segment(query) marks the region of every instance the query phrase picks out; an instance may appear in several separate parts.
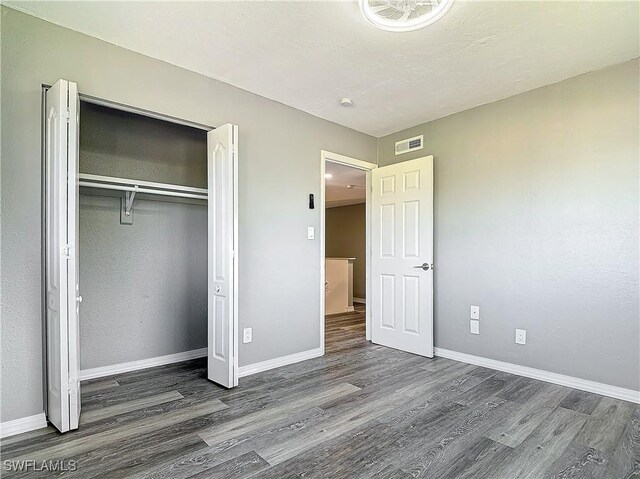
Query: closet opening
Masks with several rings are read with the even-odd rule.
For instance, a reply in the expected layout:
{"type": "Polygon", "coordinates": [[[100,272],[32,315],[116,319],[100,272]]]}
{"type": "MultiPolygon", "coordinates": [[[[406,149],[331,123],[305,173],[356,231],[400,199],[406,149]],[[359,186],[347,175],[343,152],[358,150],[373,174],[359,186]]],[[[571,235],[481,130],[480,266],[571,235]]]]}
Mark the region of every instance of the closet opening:
{"type": "Polygon", "coordinates": [[[207,262],[201,260],[207,256],[207,131],[80,101],[79,169],[79,233],[78,260],[82,299],[80,321],[80,380],[95,379],[133,362],[181,354],[206,357],[207,339],[207,262]]]}
{"type": "Polygon", "coordinates": [[[204,387],[237,386],[237,126],[226,124],[217,129],[78,94],[76,83],[60,80],[50,87],[43,87],[43,208],[46,404],[47,419],[62,432],[78,428],[82,403],[90,410],[101,406],[99,398],[106,388],[118,387],[117,374],[163,365],[174,369],[173,363],[194,359],[188,381],[202,381],[204,387]]]}

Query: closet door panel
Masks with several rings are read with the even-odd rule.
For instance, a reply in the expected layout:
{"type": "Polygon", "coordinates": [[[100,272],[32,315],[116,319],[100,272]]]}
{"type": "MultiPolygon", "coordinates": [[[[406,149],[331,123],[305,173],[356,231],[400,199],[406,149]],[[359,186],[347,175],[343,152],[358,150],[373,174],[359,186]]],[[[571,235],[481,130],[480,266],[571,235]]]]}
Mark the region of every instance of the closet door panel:
{"type": "Polygon", "coordinates": [[[236,190],[237,126],[227,124],[208,133],[208,327],[208,379],[230,389],[237,384],[237,321],[237,268],[235,256],[237,241],[237,195],[236,190]]]}
{"type": "Polygon", "coordinates": [[[46,335],[47,357],[47,418],[60,432],[69,431],[68,397],[67,308],[67,262],[66,258],[67,226],[66,212],[67,208],[66,174],[67,138],[66,122],[67,108],[67,81],[59,80],[46,93],[46,140],[45,150],[46,172],[46,243],[45,247],[46,265],[46,335]]]}
{"type": "Polygon", "coordinates": [[[77,276],[77,203],[78,187],[77,183],[78,153],[78,97],[76,84],[60,79],[46,92],[45,145],[45,250],[47,381],[47,419],[61,432],[77,429],[80,409],[79,376],[78,288],[77,276]]]}
{"type": "Polygon", "coordinates": [[[81,404],[79,375],[80,369],[80,340],[79,323],[80,307],[82,299],[80,295],[79,274],[79,188],[78,180],[79,170],[79,98],[76,84],[69,81],[68,96],[69,111],[68,132],[67,180],[67,194],[68,204],[67,235],[70,252],[67,264],[68,273],[67,284],[69,322],[68,327],[69,349],[69,409],[70,429],[78,429],[81,404]]]}

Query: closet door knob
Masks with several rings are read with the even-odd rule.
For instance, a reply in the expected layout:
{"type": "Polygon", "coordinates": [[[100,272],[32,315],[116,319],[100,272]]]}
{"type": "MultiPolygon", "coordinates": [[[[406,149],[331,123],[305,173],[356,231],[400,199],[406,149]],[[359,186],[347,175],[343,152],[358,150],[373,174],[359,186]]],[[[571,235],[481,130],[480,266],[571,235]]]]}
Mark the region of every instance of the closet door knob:
{"type": "Polygon", "coordinates": [[[221,287],[220,286],[216,286],[215,290],[218,294],[221,290],[221,287]]]}

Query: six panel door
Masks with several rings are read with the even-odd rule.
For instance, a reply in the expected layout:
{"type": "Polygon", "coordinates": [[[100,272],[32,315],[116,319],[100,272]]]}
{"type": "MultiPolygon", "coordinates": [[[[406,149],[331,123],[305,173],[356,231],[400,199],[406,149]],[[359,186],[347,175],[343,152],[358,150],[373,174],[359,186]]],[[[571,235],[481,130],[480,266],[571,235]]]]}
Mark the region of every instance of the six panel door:
{"type": "Polygon", "coordinates": [[[371,270],[373,299],[370,303],[372,310],[372,342],[382,345],[433,358],[433,157],[429,156],[374,169],[372,173],[372,259],[371,270]]]}

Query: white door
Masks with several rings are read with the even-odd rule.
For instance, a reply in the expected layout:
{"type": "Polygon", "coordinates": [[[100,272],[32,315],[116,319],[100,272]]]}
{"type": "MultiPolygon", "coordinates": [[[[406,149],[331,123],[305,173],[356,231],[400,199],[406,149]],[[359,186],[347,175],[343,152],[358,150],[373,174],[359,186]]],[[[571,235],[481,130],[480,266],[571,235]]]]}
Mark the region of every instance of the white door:
{"type": "Polygon", "coordinates": [[[238,126],[227,124],[208,133],[208,379],[228,388],[238,385],[237,372],[237,262],[235,253],[237,249],[237,156],[238,126]]]}
{"type": "Polygon", "coordinates": [[[80,414],[79,355],[79,334],[78,325],[79,301],[77,252],[78,236],[78,128],[79,103],[76,83],[59,80],[46,93],[46,207],[45,215],[46,231],[46,315],[47,359],[47,418],[61,433],[77,428],[80,414]]]}
{"type": "Polygon", "coordinates": [[[433,358],[433,157],[429,156],[374,169],[372,173],[372,290],[372,342],[382,345],[433,358]]]}

